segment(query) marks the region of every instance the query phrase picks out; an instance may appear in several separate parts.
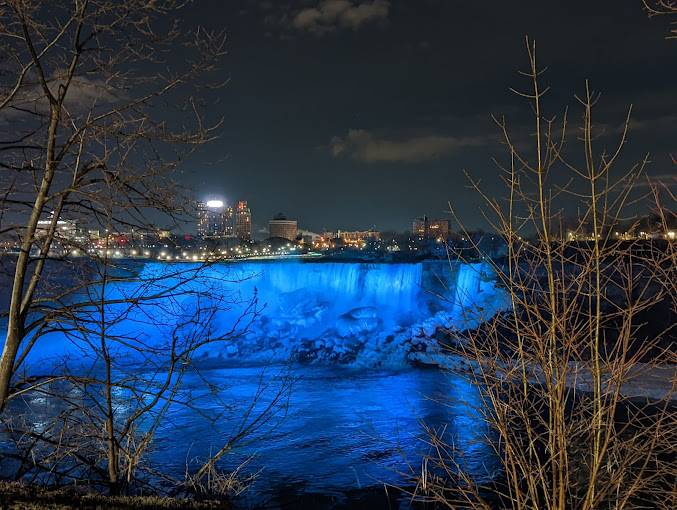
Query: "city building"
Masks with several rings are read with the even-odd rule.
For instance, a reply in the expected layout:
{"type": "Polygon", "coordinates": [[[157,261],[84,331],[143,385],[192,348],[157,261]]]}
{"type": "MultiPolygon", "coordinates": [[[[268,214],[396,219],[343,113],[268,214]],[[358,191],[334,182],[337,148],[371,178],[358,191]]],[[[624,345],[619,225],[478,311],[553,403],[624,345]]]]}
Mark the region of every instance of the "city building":
{"type": "Polygon", "coordinates": [[[235,219],[233,207],[226,207],[224,211],[224,219],[225,233],[225,237],[230,238],[234,238],[234,233],[235,219]]]}
{"type": "Polygon", "coordinates": [[[363,246],[368,241],[375,241],[380,239],[380,232],[374,230],[358,231],[344,231],[338,230],[337,237],[347,246],[363,246]]]}
{"type": "Polygon", "coordinates": [[[231,207],[226,207],[223,201],[219,200],[210,200],[205,202],[197,201],[197,232],[199,237],[206,238],[217,238],[231,236],[233,235],[233,211],[231,207]]]}
{"type": "Polygon", "coordinates": [[[371,229],[362,231],[345,231],[341,230],[335,231],[326,231],[312,240],[314,247],[320,249],[328,249],[340,246],[354,247],[363,248],[369,241],[377,241],[381,239],[381,233],[371,229]]]}
{"type": "MultiPolygon", "coordinates": [[[[79,227],[78,223],[74,220],[66,219],[59,217],[56,222],[54,234],[56,240],[71,243],[82,244],[88,242],[87,232],[79,227]]],[[[37,238],[47,235],[51,228],[54,217],[52,212],[49,217],[38,221],[35,234],[37,238]]]]}
{"type": "Polygon", "coordinates": [[[428,223],[427,215],[423,217],[414,219],[412,225],[412,233],[414,236],[422,238],[426,236],[427,227],[428,223]]]}
{"type": "Polygon", "coordinates": [[[271,220],[269,222],[269,237],[284,238],[294,242],[298,234],[298,229],[297,220],[293,220],[287,219],[284,215],[280,213],[271,220]]]}
{"type": "Polygon", "coordinates": [[[248,241],[251,239],[252,229],[252,217],[250,208],[249,208],[246,200],[241,200],[236,203],[234,211],[234,233],[237,238],[241,240],[248,241]]]}
{"type": "Polygon", "coordinates": [[[426,215],[421,218],[418,218],[413,221],[412,228],[412,233],[416,236],[425,239],[432,239],[447,240],[450,233],[450,224],[449,220],[443,219],[429,219],[426,215]]]}
{"type": "Polygon", "coordinates": [[[297,237],[300,235],[304,245],[312,245],[316,243],[321,242],[322,238],[320,234],[307,230],[299,229],[298,232],[297,237]]]}

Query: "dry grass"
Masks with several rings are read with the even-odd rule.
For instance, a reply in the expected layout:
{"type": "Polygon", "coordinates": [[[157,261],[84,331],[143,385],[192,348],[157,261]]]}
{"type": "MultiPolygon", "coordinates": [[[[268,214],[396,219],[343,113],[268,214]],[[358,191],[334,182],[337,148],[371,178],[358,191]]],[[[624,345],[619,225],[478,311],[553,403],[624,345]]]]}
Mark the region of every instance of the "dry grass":
{"type": "Polygon", "coordinates": [[[51,489],[33,485],[27,485],[11,482],[0,482],[0,508],[10,510],[33,510],[42,509],[56,510],[79,509],[117,509],[121,510],[152,509],[180,510],[225,509],[233,508],[231,504],[226,501],[208,500],[194,500],[165,497],[153,495],[145,496],[105,496],[98,494],[89,493],[76,487],[60,488],[51,489]]]}

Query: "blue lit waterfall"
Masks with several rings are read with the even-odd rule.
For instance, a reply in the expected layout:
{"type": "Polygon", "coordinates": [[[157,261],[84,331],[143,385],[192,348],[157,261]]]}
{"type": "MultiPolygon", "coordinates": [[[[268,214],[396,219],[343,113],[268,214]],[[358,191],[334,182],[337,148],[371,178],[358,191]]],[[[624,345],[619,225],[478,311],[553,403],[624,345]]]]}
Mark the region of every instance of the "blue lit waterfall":
{"type": "MultiPolygon", "coordinates": [[[[182,292],[170,299],[129,310],[123,305],[111,305],[107,311],[112,318],[124,314],[124,318],[111,327],[110,333],[133,336],[151,344],[166,338],[174,324],[205,306],[213,306],[218,310],[210,320],[209,334],[217,336],[234,328],[232,341],[209,345],[198,353],[198,359],[212,363],[298,362],[348,364],[373,367],[406,365],[415,358],[435,355],[436,343],[430,339],[438,327],[464,329],[490,317],[506,305],[505,296],[495,288],[487,264],[466,264],[432,261],[404,264],[281,261],[277,262],[240,262],[195,269],[195,277],[181,285],[182,292]],[[247,310],[257,312],[252,321],[240,319],[247,310]],[[202,290],[200,298],[187,290],[202,290]]],[[[146,262],[140,270],[138,281],[114,284],[106,289],[106,297],[113,300],[151,294],[161,287],[171,288],[192,276],[190,265],[146,262]]],[[[33,355],[41,358],[66,353],[77,356],[78,344],[77,334],[66,339],[54,332],[41,341],[43,347],[33,355]]]]}

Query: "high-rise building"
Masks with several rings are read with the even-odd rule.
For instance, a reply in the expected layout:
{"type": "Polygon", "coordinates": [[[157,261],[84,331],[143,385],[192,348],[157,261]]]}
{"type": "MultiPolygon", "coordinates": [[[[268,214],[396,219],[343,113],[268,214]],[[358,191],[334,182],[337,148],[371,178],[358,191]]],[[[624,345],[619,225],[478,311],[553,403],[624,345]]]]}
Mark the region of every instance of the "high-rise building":
{"type": "Polygon", "coordinates": [[[418,218],[413,221],[412,227],[412,231],[415,236],[428,239],[438,239],[447,240],[450,232],[450,224],[449,220],[443,219],[429,219],[426,215],[421,218],[418,218]]]}
{"type": "Polygon", "coordinates": [[[279,214],[269,221],[269,237],[285,238],[291,241],[296,239],[298,232],[297,220],[293,220],[287,219],[283,214],[279,214]]]}
{"type": "Polygon", "coordinates": [[[225,206],[222,200],[210,200],[206,202],[197,201],[197,230],[198,236],[205,238],[214,237],[224,237],[232,234],[233,227],[232,218],[232,209],[225,206]]]}
{"type": "Polygon", "coordinates": [[[234,217],[235,219],[233,207],[226,207],[224,211],[224,217],[225,237],[234,237],[234,217]]]}
{"type": "Polygon", "coordinates": [[[252,226],[251,212],[246,200],[241,200],[236,203],[234,211],[234,234],[241,240],[251,240],[252,226]]]}

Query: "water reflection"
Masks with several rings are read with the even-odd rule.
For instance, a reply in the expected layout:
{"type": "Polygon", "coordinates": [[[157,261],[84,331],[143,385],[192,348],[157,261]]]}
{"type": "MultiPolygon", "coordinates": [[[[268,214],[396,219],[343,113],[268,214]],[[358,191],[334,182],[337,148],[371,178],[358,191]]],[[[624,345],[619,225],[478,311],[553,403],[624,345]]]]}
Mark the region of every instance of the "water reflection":
{"type": "MultiPolygon", "coordinates": [[[[220,463],[222,469],[234,469],[246,459],[252,458],[244,472],[262,472],[252,490],[242,496],[242,503],[257,506],[284,496],[316,494],[322,497],[346,498],[351,492],[380,487],[384,484],[403,485],[412,473],[419,473],[422,459],[428,452],[421,423],[446,428],[446,439],[453,443],[458,453],[458,461],[470,475],[482,481],[490,478],[498,468],[494,452],[485,439],[489,431],[482,418],[481,401],[477,390],[464,378],[436,370],[366,371],[338,367],[297,365],[292,367],[250,367],[222,368],[186,374],[183,397],[191,399],[192,407],[174,406],[157,432],[149,463],[175,479],[182,479],[187,466],[194,466],[218,450],[236,433],[255,396],[262,395],[252,416],[265,407],[289,375],[295,379],[284,415],[280,414],[237,445],[220,463]]],[[[27,411],[35,430],[40,430],[58,415],[61,406],[42,397],[24,399],[21,411],[27,411]]]]}

